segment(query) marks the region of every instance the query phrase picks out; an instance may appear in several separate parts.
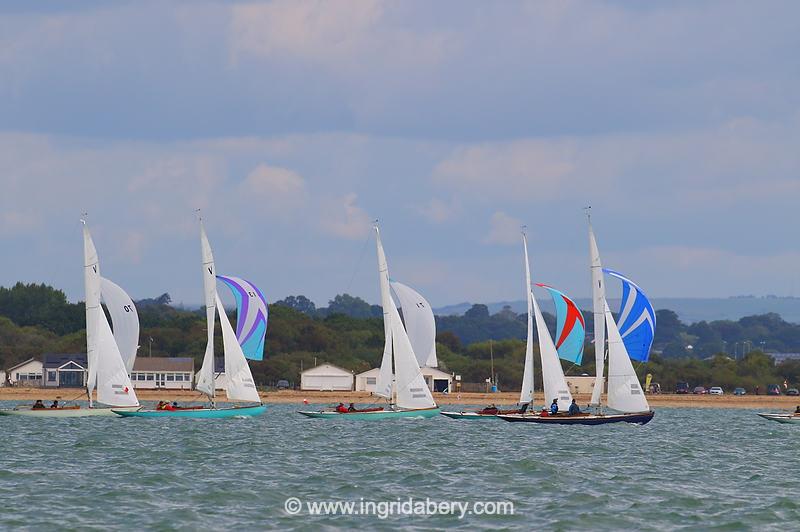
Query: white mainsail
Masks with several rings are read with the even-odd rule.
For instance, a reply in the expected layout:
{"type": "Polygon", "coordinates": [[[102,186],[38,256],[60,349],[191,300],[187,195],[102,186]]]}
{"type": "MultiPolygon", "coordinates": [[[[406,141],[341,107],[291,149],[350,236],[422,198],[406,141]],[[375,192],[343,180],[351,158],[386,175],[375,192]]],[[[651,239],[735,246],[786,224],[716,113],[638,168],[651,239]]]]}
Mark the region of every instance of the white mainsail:
{"type": "Polygon", "coordinates": [[[101,296],[110,315],[113,326],[113,336],[129,374],[132,370],[139,345],[140,327],[137,310],[129,295],[119,286],[108,279],[101,277],[101,296]]]}
{"type": "Polygon", "coordinates": [[[434,314],[427,300],[415,290],[408,286],[396,281],[389,282],[397,297],[399,305],[402,309],[405,328],[420,367],[434,367],[438,365],[436,353],[436,328],[434,314]]]}
{"type": "Polygon", "coordinates": [[[644,412],[649,410],[649,406],[642,389],[615,321],[607,303],[604,303],[604,309],[605,321],[608,328],[609,350],[607,404],[611,408],[625,413],[644,412]]]}
{"type": "Polygon", "coordinates": [[[89,397],[90,405],[92,404],[92,392],[96,386],[97,378],[98,337],[99,315],[102,311],[100,304],[100,280],[98,255],[85,221],[83,227],[84,251],[84,271],[87,357],[88,373],[86,386],[89,397]]]}
{"type": "Polygon", "coordinates": [[[381,290],[385,329],[389,330],[384,351],[384,355],[376,387],[379,390],[385,390],[387,379],[391,390],[391,360],[394,359],[395,375],[396,404],[399,408],[411,410],[434,408],[436,404],[422,374],[415,354],[397,309],[391,298],[388,271],[388,266],[383,249],[378,228],[376,226],[376,235],[379,277],[381,290]],[[387,358],[387,347],[392,350],[387,358]]]}
{"type": "Polygon", "coordinates": [[[201,369],[197,374],[196,389],[213,399],[215,390],[214,367],[214,336],[216,293],[216,283],[214,259],[202,221],[200,223],[203,279],[204,287],[204,300],[207,322],[207,344],[201,369]]]}
{"type": "Polygon", "coordinates": [[[229,399],[256,402],[260,402],[260,398],[248,363],[220,300],[217,294],[215,300],[220,318],[225,359],[225,373],[228,379],[226,391],[229,399]]]}
{"type": "Polygon", "coordinates": [[[533,371],[533,317],[532,296],[530,272],[527,247],[527,240],[526,235],[523,231],[523,239],[525,266],[525,280],[528,317],[527,318],[527,335],[525,361],[521,392],[519,403],[521,404],[532,403],[533,399],[534,378],[533,371]]]}
{"type": "Polygon", "coordinates": [[[129,378],[128,372],[103,310],[100,304],[101,284],[98,255],[89,231],[85,222],[83,227],[84,247],[84,271],[86,310],[87,350],[88,374],[87,387],[91,406],[91,393],[96,387],[98,402],[113,406],[138,406],[138,401],[129,378]]]}
{"type": "Polygon", "coordinates": [[[594,233],[589,221],[589,238],[590,265],[592,284],[594,339],[594,344],[596,368],[596,377],[591,399],[590,405],[600,405],[604,381],[605,337],[605,290],[602,265],[594,233]]]}

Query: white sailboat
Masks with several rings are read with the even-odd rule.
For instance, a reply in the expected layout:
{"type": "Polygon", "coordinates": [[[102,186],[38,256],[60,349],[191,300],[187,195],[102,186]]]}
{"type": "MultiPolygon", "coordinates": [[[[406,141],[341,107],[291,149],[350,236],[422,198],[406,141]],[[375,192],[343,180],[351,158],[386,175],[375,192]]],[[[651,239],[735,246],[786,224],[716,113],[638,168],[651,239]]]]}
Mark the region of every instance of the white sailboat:
{"type": "Polygon", "coordinates": [[[76,405],[57,408],[20,408],[0,411],[0,415],[17,415],[43,417],[66,417],[115,416],[114,410],[135,410],[139,408],[139,403],[129,377],[129,369],[122,355],[123,350],[132,368],[138,342],[139,323],[134,304],[123,289],[100,275],[98,255],[85,220],[83,226],[87,356],[88,366],[87,393],[89,400],[89,408],[81,408],[76,405]],[[114,324],[113,333],[101,305],[101,298],[105,300],[114,324]],[[97,402],[109,407],[96,407],[91,394],[96,388],[97,402]]]}
{"type": "MultiPolygon", "coordinates": [[[[417,355],[391,295],[388,267],[378,227],[375,226],[379,279],[384,322],[385,342],[381,366],[376,382],[375,394],[391,402],[387,408],[379,407],[352,412],[320,411],[302,411],[301,414],[314,418],[379,419],[402,417],[431,417],[437,415],[440,411],[434,400],[420,369],[417,355]]],[[[425,360],[430,360],[430,351],[424,351],[425,360]]],[[[408,301],[418,300],[416,296],[410,295],[408,301]]]]}
{"type": "MultiPolygon", "coordinates": [[[[654,412],[650,409],[613,316],[607,303],[601,261],[593,230],[590,222],[589,227],[590,253],[595,334],[595,344],[597,371],[591,404],[597,406],[599,412],[590,414],[548,416],[520,415],[505,415],[500,417],[508,421],[523,421],[552,424],[571,424],[594,425],[618,422],[645,424],[652,419],[654,412]],[[601,395],[604,379],[605,362],[604,349],[606,327],[608,331],[608,381],[607,406],[619,413],[603,413],[601,406],[601,395]]],[[[562,410],[560,396],[558,410],[562,410]]]]}
{"type": "Polygon", "coordinates": [[[197,375],[196,389],[206,395],[210,402],[210,407],[193,407],[170,410],[141,410],[134,412],[116,412],[127,417],[172,417],[217,418],[260,415],[266,411],[266,406],[262,404],[247,361],[217,293],[216,284],[216,271],[213,254],[201,219],[200,230],[205,307],[206,311],[207,343],[202,366],[197,375]],[[228,400],[255,403],[259,405],[217,408],[215,398],[214,349],[215,319],[218,311],[220,320],[223,340],[225,372],[228,379],[226,392],[228,400]]]}

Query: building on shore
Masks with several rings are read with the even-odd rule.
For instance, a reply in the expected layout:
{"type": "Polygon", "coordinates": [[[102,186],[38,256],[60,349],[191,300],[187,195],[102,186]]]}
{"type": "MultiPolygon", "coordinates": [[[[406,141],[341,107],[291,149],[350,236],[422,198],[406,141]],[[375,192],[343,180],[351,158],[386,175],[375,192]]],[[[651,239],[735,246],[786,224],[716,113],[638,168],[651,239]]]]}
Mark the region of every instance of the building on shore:
{"type": "Polygon", "coordinates": [[[136,357],[131,375],[131,381],[135,389],[158,389],[189,390],[193,389],[194,375],[194,359],[190,357],[136,357]]]}
{"type": "Polygon", "coordinates": [[[54,353],[44,355],[42,364],[43,378],[44,376],[43,386],[49,388],[55,387],[62,388],[81,388],[86,386],[88,375],[88,365],[86,353],[70,354],[54,353]]]}
{"type": "MultiPolygon", "coordinates": [[[[586,394],[591,395],[594,389],[596,377],[589,375],[582,375],[580,376],[572,375],[565,376],[569,390],[572,395],[586,394]]],[[[602,385],[605,387],[605,378],[602,385]]]]}
{"type": "Polygon", "coordinates": [[[41,387],[43,383],[43,364],[41,360],[31,358],[6,370],[7,372],[8,380],[11,385],[18,386],[41,387]]]}
{"type": "Polygon", "coordinates": [[[316,391],[352,391],[354,378],[353,372],[331,364],[325,363],[306,370],[301,373],[301,390],[316,391]]]}
{"type": "MultiPolygon", "coordinates": [[[[421,372],[430,390],[437,392],[449,392],[452,388],[453,376],[437,368],[427,367],[422,367],[421,372]]],[[[381,368],[374,368],[356,375],[356,391],[366,391],[374,394],[377,378],[381,368]]]]}

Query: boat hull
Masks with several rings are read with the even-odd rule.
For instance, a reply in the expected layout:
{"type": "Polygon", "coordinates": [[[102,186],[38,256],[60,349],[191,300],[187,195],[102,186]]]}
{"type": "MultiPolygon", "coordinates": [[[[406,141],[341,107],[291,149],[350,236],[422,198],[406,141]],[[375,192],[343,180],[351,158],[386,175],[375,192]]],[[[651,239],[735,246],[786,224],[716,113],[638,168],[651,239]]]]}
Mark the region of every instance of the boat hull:
{"type": "Polygon", "coordinates": [[[21,409],[8,409],[0,410],[0,415],[5,416],[18,416],[42,418],[67,418],[90,417],[119,417],[117,411],[127,411],[136,410],[141,407],[113,407],[109,408],[80,408],[74,409],[70,408],[58,409],[38,409],[34,410],[29,408],[21,409]]]}
{"type": "Polygon", "coordinates": [[[497,419],[497,414],[480,414],[476,412],[448,412],[442,411],[441,414],[442,415],[452,419],[463,420],[476,420],[497,419]]]}
{"type": "Polygon", "coordinates": [[[795,415],[792,413],[758,413],[757,415],[763,418],[768,420],[786,424],[800,424],[800,415],[795,415]]]}
{"type": "Polygon", "coordinates": [[[154,418],[183,418],[206,419],[222,418],[243,417],[251,417],[263,414],[267,408],[266,404],[256,406],[239,407],[223,408],[204,408],[180,410],[138,410],[134,411],[114,410],[115,413],[123,417],[154,418]]]}
{"type": "Polygon", "coordinates": [[[436,408],[416,410],[383,410],[367,412],[354,412],[342,413],[330,411],[300,411],[299,413],[309,418],[324,419],[370,420],[375,420],[395,418],[430,418],[436,416],[442,411],[437,406],[436,408]]]}
{"type": "Polygon", "coordinates": [[[643,425],[651,421],[655,413],[654,411],[634,413],[599,415],[594,414],[578,416],[545,416],[526,414],[516,414],[498,415],[499,418],[510,422],[523,422],[554,425],[599,425],[622,422],[643,425]]]}

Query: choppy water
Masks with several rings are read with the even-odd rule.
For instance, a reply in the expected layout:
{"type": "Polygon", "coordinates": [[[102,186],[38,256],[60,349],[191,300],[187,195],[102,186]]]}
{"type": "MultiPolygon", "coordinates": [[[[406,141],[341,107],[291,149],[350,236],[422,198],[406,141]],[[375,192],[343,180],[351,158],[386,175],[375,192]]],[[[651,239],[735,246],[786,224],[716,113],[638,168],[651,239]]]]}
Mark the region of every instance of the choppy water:
{"type": "Polygon", "coordinates": [[[797,498],[800,426],[767,422],[748,410],[660,409],[652,423],[643,427],[621,424],[596,427],[565,427],[507,423],[499,420],[466,422],[447,419],[377,421],[309,420],[295,413],[299,406],[274,404],[264,416],[251,419],[211,420],[92,418],[64,420],[0,417],[0,527],[25,526],[35,529],[167,529],[362,528],[513,528],[561,530],[699,528],[740,529],[797,529],[800,525],[800,505],[797,498]],[[288,515],[283,508],[287,496],[305,500],[406,501],[513,501],[515,515],[417,516],[330,516],[288,515]]]}

